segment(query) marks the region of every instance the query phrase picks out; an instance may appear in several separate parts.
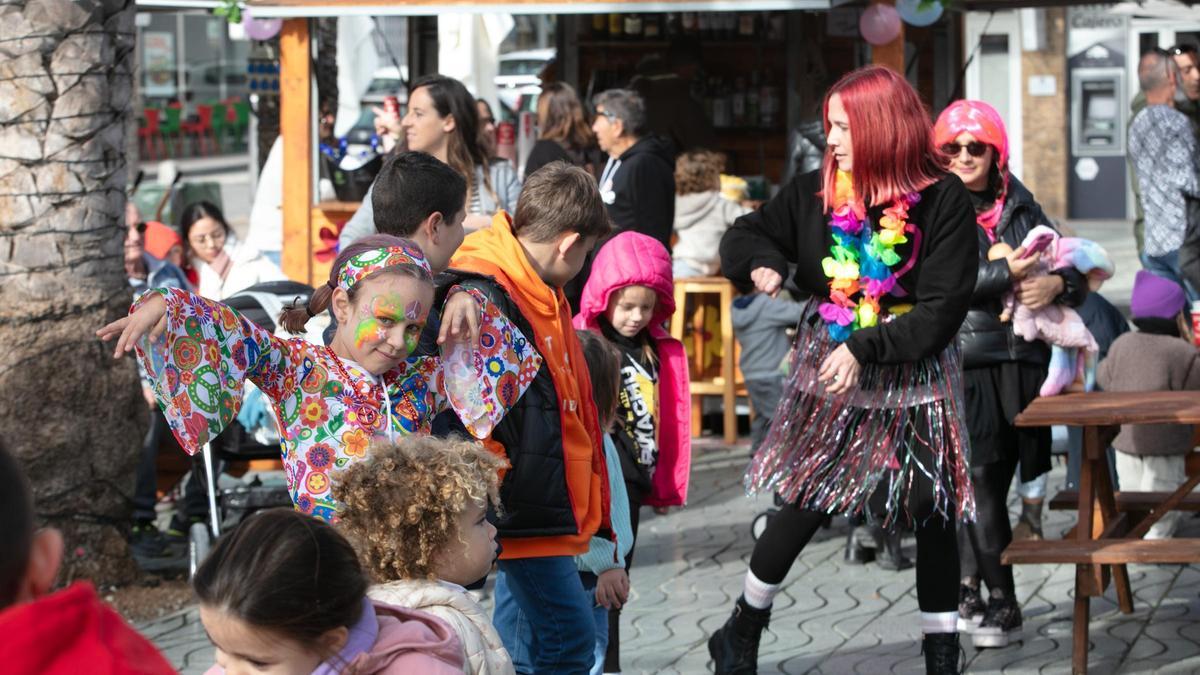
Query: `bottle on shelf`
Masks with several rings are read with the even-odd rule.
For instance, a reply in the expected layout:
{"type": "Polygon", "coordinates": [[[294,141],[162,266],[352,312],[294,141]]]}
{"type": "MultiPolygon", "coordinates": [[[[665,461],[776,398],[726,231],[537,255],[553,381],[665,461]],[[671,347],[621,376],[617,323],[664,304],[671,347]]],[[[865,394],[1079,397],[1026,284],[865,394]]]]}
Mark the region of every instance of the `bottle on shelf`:
{"type": "Polygon", "coordinates": [[[643,39],[643,23],[642,16],[637,13],[629,13],[624,15],[624,37],[628,40],[637,41],[643,39]]]}
{"type": "Polygon", "coordinates": [[[759,72],[755,69],[751,74],[750,83],[746,95],[746,126],[755,128],[761,126],[761,94],[759,78],[759,72]]]}
{"type": "Polygon", "coordinates": [[[643,15],[642,23],[643,35],[646,41],[654,41],[659,40],[663,37],[664,29],[664,15],[660,13],[651,13],[643,15]]]}
{"type": "Polygon", "coordinates": [[[729,128],[732,124],[731,99],[728,86],[721,79],[717,79],[713,102],[713,117],[712,121],[715,128],[729,128]]]}
{"type": "Polygon", "coordinates": [[[683,12],[681,15],[681,32],[685,35],[693,37],[697,35],[699,31],[699,20],[698,13],[694,12],[683,12]]]}
{"type": "Polygon", "coordinates": [[[746,125],[746,84],[744,76],[738,76],[735,80],[734,87],[731,98],[732,125],[736,127],[742,127],[746,125]]]}
{"type": "Polygon", "coordinates": [[[738,14],[737,21],[737,39],[742,40],[751,40],[755,38],[757,33],[757,21],[758,17],[757,13],[751,12],[743,12],[738,14]]]}
{"type": "Polygon", "coordinates": [[[781,42],[785,40],[786,26],[786,15],[780,11],[769,12],[767,19],[766,36],[768,41],[773,42],[781,42]]]}
{"type": "Polygon", "coordinates": [[[765,73],[761,87],[760,100],[761,117],[760,126],[766,129],[775,129],[781,121],[779,115],[782,105],[782,93],[779,87],[775,83],[772,72],[768,69],[765,73]]]}
{"type": "Polygon", "coordinates": [[[609,39],[615,40],[619,40],[623,39],[623,19],[621,13],[610,13],[608,16],[608,23],[609,39]]]}
{"type": "Polygon", "coordinates": [[[665,14],[665,23],[664,30],[665,36],[669,39],[674,39],[683,33],[680,13],[674,12],[665,14]]]}
{"type": "Polygon", "coordinates": [[[608,16],[605,14],[593,14],[591,18],[591,28],[590,37],[594,40],[602,40],[608,38],[608,16]]]}

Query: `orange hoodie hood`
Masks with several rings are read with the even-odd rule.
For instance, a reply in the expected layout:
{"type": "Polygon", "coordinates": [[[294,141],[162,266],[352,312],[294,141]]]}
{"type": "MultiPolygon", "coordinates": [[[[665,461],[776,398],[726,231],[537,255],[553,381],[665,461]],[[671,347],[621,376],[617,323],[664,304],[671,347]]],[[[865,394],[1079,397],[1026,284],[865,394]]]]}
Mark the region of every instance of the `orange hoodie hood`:
{"type": "MultiPolygon", "coordinates": [[[[537,274],[512,230],[508,214],[498,212],[490,227],[468,235],[450,262],[450,266],[492,277],[515,303],[534,332],[533,342],[544,360],[559,399],[565,476],[578,531],[576,535],[548,537],[508,538],[503,542],[502,560],[581,554],[587,551],[590,538],[602,527],[608,529],[609,500],[607,475],[597,411],[591,394],[591,381],[579,341],[572,327],[570,307],[561,289],[549,287],[537,274]]],[[[496,453],[504,454],[503,447],[489,438],[485,443],[496,453]]]]}

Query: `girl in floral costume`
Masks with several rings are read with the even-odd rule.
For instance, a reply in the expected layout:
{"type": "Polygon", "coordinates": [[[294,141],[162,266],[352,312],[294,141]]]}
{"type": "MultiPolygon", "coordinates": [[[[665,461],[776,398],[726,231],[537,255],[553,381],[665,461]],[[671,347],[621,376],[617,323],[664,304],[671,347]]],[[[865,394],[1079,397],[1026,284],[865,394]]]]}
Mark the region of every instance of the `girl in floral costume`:
{"type": "Polygon", "coordinates": [[[412,357],[434,298],[429,265],[413,242],[386,235],[369,236],[346,248],[334,263],[328,283],[315,291],[306,306],[286,309],[280,321],[290,332],[299,333],[307,319],[331,306],[339,325],[330,346],[318,346],[299,338],[281,339],[258,327],[227,307],[179,289],[159,289],[135,302],[130,315],[97,331],[105,341],[119,335],[116,356],[135,348],[153,377],[157,399],[182,447],[193,455],[236,418],[244,382],[248,378],[271,400],[280,431],[288,488],[298,510],[329,521],[340,507],[331,490],[331,472],[366,458],[371,440],[429,433],[433,416],[451,407],[471,434],[482,439],[525,391],[542,358],[495,308],[469,291],[453,294],[446,302],[440,340],[449,356],[412,357]],[[478,333],[478,342],[472,350],[453,339],[478,333]],[[150,352],[162,353],[165,363],[155,371],[150,352]],[[149,331],[149,341],[138,341],[149,331]]]}

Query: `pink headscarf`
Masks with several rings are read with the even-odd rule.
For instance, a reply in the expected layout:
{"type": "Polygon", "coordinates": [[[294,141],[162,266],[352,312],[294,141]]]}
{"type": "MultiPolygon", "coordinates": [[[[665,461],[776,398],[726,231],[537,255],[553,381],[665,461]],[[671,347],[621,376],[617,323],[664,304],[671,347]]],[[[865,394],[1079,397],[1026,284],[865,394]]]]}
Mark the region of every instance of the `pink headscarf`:
{"type": "Polygon", "coordinates": [[[991,208],[977,215],[977,222],[987,233],[990,241],[995,241],[994,230],[1002,213],[1009,184],[1009,174],[1007,166],[1009,148],[1006,130],[1003,121],[995,109],[985,102],[974,100],[958,100],[951,104],[939,116],[933,129],[935,144],[939,147],[947,143],[952,143],[960,134],[969,133],[979,141],[991,145],[995,151],[995,160],[1001,179],[1001,187],[991,208]]]}

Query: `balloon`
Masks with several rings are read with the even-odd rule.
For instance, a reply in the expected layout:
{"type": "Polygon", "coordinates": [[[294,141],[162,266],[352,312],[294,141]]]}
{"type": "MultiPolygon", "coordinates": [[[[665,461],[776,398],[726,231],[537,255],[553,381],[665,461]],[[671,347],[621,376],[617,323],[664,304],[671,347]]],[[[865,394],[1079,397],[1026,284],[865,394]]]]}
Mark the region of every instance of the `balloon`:
{"type": "Polygon", "coordinates": [[[911,25],[921,27],[932,25],[940,19],[944,11],[944,5],[938,0],[897,0],[896,9],[902,20],[911,25]],[[927,5],[922,7],[923,2],[927,5]]]}
{"type": "Polygon", "coordinates": [[[874,45],[882,45],[893,42],[900,34],[902,26],[900,15],[893,6],[881,4],[872,4],[863,12],[859,24],[860,30],[865,40],[874,45]]]}
{"type": "Polygon", "coordinates": [[[246,36],[254,40],[261,41],[269,40],[277,35],[281,30],[283,23],[282,19],[277,18],[263,19],[257,19],[252,17],[251,8],[247,8],[243,13],[243,24],[246,36]]]}

